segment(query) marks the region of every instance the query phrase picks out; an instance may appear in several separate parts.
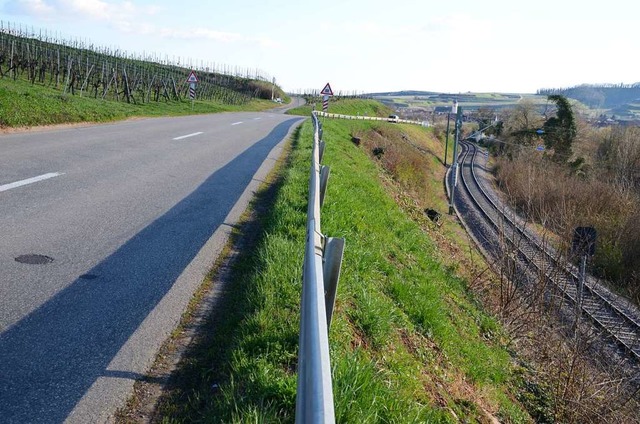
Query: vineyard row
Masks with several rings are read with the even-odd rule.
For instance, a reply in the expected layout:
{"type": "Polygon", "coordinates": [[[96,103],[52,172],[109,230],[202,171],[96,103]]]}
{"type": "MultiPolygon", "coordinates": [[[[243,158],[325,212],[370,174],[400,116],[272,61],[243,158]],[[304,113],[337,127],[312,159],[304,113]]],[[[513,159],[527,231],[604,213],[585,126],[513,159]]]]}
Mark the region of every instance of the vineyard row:
{"type": "MultiPolygon", "coordinates": [[[[92,46],[87,47],[79,43],[72,45],[54,43],[47,40],[27,36],[14,29],[5,28],[1,23],[0,28],[0,78],[8,78],[28,80],[33,84],[38,84],[54,88],[68,94],[120,101],[137,104],[162,101],[178,101],[188,98],[189,85],[186,81],[191,69],[169,64],[146,61],[122,55],[118,56],[118,52],[100,51],[92,46]]],[[[215,101],[227,104],[243,104],[256,97],[269,98],[271,93],[267,85],[257,73],[251,79],[248,71],[245,77],[241,76],[198,70],[197,99],[215,101]]]]}

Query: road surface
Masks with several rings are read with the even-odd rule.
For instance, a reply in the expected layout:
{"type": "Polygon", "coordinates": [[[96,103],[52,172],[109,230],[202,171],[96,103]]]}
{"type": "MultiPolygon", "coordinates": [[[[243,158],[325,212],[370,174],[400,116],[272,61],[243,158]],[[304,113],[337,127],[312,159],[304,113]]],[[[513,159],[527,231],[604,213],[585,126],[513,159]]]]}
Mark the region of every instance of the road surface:
{"type": "Polygon", "coordinates": [[[127,400],[134,382],[150,366],[160,345],[175,327],[190,298],[217,257],[233,224],[279,151],[278,145],[302,119],[273,112],[246,112],[169,118],[133,120],[114,124],[0,135],[0,362],[0,420],[4,423],[53,422],[101,422],[107,420],[127,400]]]}

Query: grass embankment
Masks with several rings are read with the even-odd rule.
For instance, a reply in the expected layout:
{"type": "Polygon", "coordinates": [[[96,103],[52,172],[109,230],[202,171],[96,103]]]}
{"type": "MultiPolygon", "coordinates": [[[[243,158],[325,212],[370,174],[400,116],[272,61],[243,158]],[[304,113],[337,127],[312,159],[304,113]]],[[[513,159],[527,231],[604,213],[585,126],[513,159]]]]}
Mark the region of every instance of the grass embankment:
{"type": "Polygon", "coordinates": [[[253,100],[243,105],[227,105],[209,101],[194,101],[193,106],[190,100],[164,102],[152,102],[138,105],[108,100],[96,99],[90,96],[84,96],[65,94],[58,90],[18,79],[0,78],[0,127],[17,127],[86,122],[108,122],[133,117],[176,116],[182,115],[231,111],[262,110],[274,107],[274,103],[266,100],[253,100]]]}
{"type": "MultiPolygon", "coordinates": [[[[513,398],[516,379],[511,358],[502,346],[498,323],[479,309],[462,278],[441,262],[443,256],[427,233],[450,230],[430,227],[419,208],[369,155],[368,138],[384,132],[428,144],[429,134],[426,129],[392,124],[325,120],[324,138],[327,143],[324,163],[331,166],[331,176],[321,219],[324,234],[346,238],[346,248],[332,325],[329,334],[337,421],[350,423],[407,422],[490,422],[495,416],[506,423],[532,421],[513,398]],[[355,131],[366,139],[359,148],[350,141],[355,131]]],[[[293,142],[287,167],[281,167],[274,188],[257,196],[264,203],[256,219],[261,228],[258,239],[240,255],[233,268],[231,284],[222,309],[216,313],[204,335],[176,375],[174,388],[161,402],[158,413],[167,422],[294,422],[299,314],[312,126],[307,120],[293,142]]],[[[444,207],[441,187],[423,179],[426,188],[440,193],[431,200],[434,207],[444,207]]],[[[425,168],[425,175],[436,172],[425,168]]],[[[384,156],[393,150],[388,146],[384,156]]],[[[426,160],[436,162],[435,156],[426,160]]]]}
{"type": "MultiPolygon", "coordinates": [[[[357,116],[375,116],[386,117],[394,112],[393,110],[379,102],[361,99],[342,99],[337,101],[332,98],[329,101],[329,106],[327,112],[357,116]]],[[[313,109],[322,110],[322,99],[308,99],[306,104],[297,108],[293,108],[287,111],[288,114],[310,116],[313,109]]]]}

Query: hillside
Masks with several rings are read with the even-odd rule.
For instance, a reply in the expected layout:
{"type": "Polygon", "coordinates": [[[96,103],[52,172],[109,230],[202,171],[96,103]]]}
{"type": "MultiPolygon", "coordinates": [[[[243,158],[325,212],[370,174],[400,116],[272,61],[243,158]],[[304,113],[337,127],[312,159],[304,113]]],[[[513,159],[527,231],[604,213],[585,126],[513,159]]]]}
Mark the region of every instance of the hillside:
{"type": "Polygon", "coordinates": [[[393,92],[377,92],[364,95],[379,101],[396,111],[401,112],[408,109],[421,110],[428,114],[437,109],[450,107],[455,99],[467,111],[473,111],[481,108],[499,111],[505,108],[511,108],[524,98],[537,105],[542,109],[548,107],[547,98],[548,94],[561,94],[580,103],[586,116],[593,118],[602,115],[612,116],[619,120],[637,122],[640,118],[640,83],[627,85],[621,84],[590,85],[586,84],[568,88],[554,89],[539,89],[536,94],[514,93],[441,93],[428,91],[408,90],[393,92]]]}
{"type": "Polygon", "coordinates": [[[407,91],[375,93],[365,95],[381,102],[396,111],[404,109],[423,109],[428,112],[440,107],[450,108],[455,100],[467,111],[472,111],[481,108],[499,109],[512,107],[525,97],[539,104],[546,102],[546,96],[527,94],[499,93],[443,93],[407,90],[407,91]]]}
{"type": "Polygon", "coordinates": [[[274,106],[269,101],[273,93],[277,97],[286,97],[281,89],[259,75],[224,69],[220,71],[196,69],[195,99],[191,99],[190,86],[187,79],[192,69],[156,59],[135,56],[74,42],[51,40],[41,34],[37,37],[0,28],[0,127],[11,127],[120,119],[131,116],[150,116],[192,113],[207,113],[225,110],[262,109],[274,106]]]}
{"type": "Polygon", "coordinates": [[[640,83],[627,85],[622,84],[618,85],[609,84],[603,85],[596,85],[584,84],[572,87],[560,89],[544,89],[538,90],[538,94],[546,95],[555,94],[559,94],[578,100],[584,104],[594,109],[614,109],[630,103],[640,103],[640,83]]]}

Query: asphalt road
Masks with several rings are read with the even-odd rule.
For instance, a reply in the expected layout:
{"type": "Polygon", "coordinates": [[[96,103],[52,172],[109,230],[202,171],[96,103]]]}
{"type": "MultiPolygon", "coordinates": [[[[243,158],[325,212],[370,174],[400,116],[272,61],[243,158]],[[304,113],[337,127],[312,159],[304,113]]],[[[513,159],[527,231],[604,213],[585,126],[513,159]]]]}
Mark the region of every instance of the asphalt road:
{"type": "Polygon", "coordinates": [[[176,325],[191,296],[219,254],[229,230],[278,153],[279,144],[301,119],[267,111],[136,120],[113,124],[0,135],[0,417],[1,423],[60,422],[104,422],[128,399],[134,380],[142,375],[154,359],[157,349],[176,325]]]}

